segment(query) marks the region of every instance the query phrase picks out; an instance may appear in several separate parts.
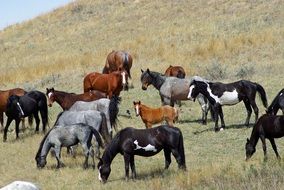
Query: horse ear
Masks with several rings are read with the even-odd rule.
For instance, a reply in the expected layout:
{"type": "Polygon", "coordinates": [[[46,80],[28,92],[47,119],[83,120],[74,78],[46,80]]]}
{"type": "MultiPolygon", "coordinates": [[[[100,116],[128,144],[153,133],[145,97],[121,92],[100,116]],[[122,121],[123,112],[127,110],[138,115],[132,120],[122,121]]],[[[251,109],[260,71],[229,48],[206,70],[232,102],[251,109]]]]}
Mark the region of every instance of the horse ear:
{"type": "Polygon", "coordinates": [[[148,67],[147,69],[147,73],[150,73],[150,71],[148,67]]]}
{"type": "Polygon", "coordinates": [[[51,90],[54,91],[54,87],[52,87],[51,90]]]}
{"type": "Polygon", "coordinates": [[[134,106],[135,105],[135,101],[133,101],[134,106]]]}
{"type": "Polygon", "coordinates": [[[140,106],[141,102],[141,101],[139,101],[138,103],[140,106]]]}
{"type": "Polygon", "coordinates": [[[141,68],[141,73],[145,73],[144,72],[141,68]]]}
{"type": "Polygon", "coordinates": [[[247,143],[251,142],[250,141],[247,137],[247,143]]]}

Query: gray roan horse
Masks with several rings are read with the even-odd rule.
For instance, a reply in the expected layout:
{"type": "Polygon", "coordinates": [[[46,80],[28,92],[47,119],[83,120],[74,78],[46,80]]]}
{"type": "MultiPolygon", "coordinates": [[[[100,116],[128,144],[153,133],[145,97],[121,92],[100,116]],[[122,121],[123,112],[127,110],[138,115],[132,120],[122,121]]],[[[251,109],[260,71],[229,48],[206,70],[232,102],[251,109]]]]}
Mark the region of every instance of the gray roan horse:
{"type": "Polygon", "coordinates": [[[94,153],[91,142],[92,140],[92,136],[94,135],[99,145],[103,147],[101,138],[98,132],[92,127],[88,125],[82,124],[73,124],[75,125],[58,126],[54,126],[45,136],[41,142],[37,153],[35,158],[38,168],[42,168],[47,164],[46,158],[48,154],[50,149],[53,147],[55,151],[55,155],[57,160],[57,168],[64,167],[64,163],[60,160],[61,154],[61,147],[67,147],[75,145],[79,143],[81,144],[84,151],[85,156],[85,160],[83,166],[86,169],[88,166],[88,157],[91,156],[93,161],[93,167],[95,166],[94,153]]]}
{"type": "MultiPolygon", "coordinates": [[[[141,75],[142,90],[147,90],[147,87],[152,84],[159,92],[161,99],[163,105],[169,105],[174,106],[174,103],[178,100],[188,100],[187,96],[189,91],[188,87],[193,79],[194,80],[207,81],[201,77],[195,76],[191,78],[182,79],[174,77],[166,77],[166,76],[162,74],[157,72],[151,71],[148,69],[145,71],[141,70],[142,74],[141,75]]],[[[201,106],[202,112],[202,123],[205,124],[207,123],[207,116],[209,109],[209,103],[207,99],[201,94],[199,94],[197,98],[198,101],[201,106]]]]}
{"type": "Polygon", "coordinates": [[[111,135],[112,135],[112,128],[114,128],[115,130],[117,117],[119,111],[118,104],[119,104],[121,99],[119,97],[115,96],[114,95],[111,99],[103,98],[101,98],[101,99],[89,102],[79,101],[75,102],[69,110],[70,111],[79,111],[96,110],[105,114],[107,121],[108,130],[111,135]]]}
{"type": "MultiPolygon", "coordinates": [[[[55,125],[65,126],[66,125],[78,124],[82,123],[91,126],[101,134],[105,142],[105,144],[109,144],[111,140],[112,139],[107,127],[107,123],[106,118],[104,113],[97,111],[93,110],[90,110],[86,111],[65,111],[60,113],[57,118],[55,125]]],[[[99,148],[96,143],[96,150],[98,156],[99,154],[99,148]]]]}

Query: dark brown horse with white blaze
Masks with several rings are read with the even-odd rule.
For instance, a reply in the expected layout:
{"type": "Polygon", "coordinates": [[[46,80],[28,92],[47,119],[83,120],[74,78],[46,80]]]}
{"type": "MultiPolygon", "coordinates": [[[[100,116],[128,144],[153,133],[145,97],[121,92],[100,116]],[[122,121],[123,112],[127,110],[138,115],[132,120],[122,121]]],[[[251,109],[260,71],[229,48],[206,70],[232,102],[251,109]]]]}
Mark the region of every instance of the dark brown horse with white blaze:
{"type": "Polygon", "coordinates": [[[277,150],[277,147],[275,143],[274,138],[280,138],[284,136],[284,116],[279,116],[267,114],[265,114],[259,118],[257,122],[254,126],[251,135],[250,139],[247,139],[247,142],[245,147],[246,153],[246,160],[248,160],[253,155],[256,150],[256,146],[259,139],[260,138],[262,142],[262,145],[264,153],[264,160],[267,160],[267,156],[266,145],[265,139],[269,139],[270,142],[275,153],[277,158],[280,160],[280,158],[279,154],[277,150]]]}
{"type": "Polygon", "coordinates": [[[105,65],[103,69],[103,74],[108,74],[112,72],[122,70],[120,71],[125,71],[127,72],[130,79],[131,79],[131,75],[130,70],[132,66],[132,61],[133,61],[132,57],[129,52],[123,51],[115,51],[113,50],[112,52],[108,54],[105,65]]]}
{"type": "MultiPolygon", "coordinates": [[[[3,113],[6,112],[7,106],[7,101],[10,96],[13,95],[21,96],[25,94],[26,92],[26,91],[20,88],[15,88],[13,89],[1,91],[3,90],[0,90],[0,118],[1,128],[0,130],[3,131],[4,129],[4,117],[3,113]]],[[[24,119],[23,121],[23,127],[24,125],[24,119]]]]}
{"type": "Polygon", "coordinates": [[[90,73],[86,75],[83,81],[84,92],[88,92],[91,90],[97,90],[103,92],[107,94],[108,98],[110,98],[114,95],[119,96],[121,91],[124,90],[128,90],[128,76],[127,72],[123,71],[114,71],[114,72],[107,74],[103,74],[95,72],[90,73]]]}
{"type": "Polygon", "coordinates": [[[173,76],[179,78],[185,78],[186,74],[184,68],[180,66],[174,66],[170,65],[166,70],[164,75],[167,76],[173,76]]]}
{"type": "Polygon", "coordinates": [[[111,164],[113,160],[118,153],[122,154],[124,158],[125,170],[125,178],[128,179],[129,177],[129,166],[131,167],[132,173],[132,177],[136,179],[136,172],[134,158],[135,155],[146,157],[154,156],[162,150],[164,150],[165,164],[165,170],[169,167],[171,163],[171,153],[174,156],[180,169],[186,170],[186,165],[182,131],[178,128],[174,127],[170,127],[167,125],[163,125],[148,129],[137,129],[129,127],[125,128],[118,132],[104,152],[103,155],[98,164],[99,176],[99,180],[105,183],[110,175],[111,169],[111,164]]]}

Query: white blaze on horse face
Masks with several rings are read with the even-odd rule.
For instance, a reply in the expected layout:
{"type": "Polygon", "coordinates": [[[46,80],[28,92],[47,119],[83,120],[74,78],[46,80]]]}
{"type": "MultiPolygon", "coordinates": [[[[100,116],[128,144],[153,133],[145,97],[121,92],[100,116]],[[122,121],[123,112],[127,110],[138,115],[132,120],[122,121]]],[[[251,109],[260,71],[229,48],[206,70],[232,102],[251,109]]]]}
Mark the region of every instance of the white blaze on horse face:
{"type": "Polygon", "coordinates": [[[154,146],[150,144],[149,143],[146,147],[142,147],[138,145],[138,141],[136,140],[135,139],[134,143],[136,146],[137,147],[133,150],[144,149],[146,151],[150,151],[157,152],[157,149],[154,147],[156,146],[154,146]]]}
{"type": "Polygon", "coordinates": [[[51,92],[48,93],[48,98],[52,98],[50,97],[54,94],[51,92]]]}
{"type": "Polygon", "coordinates": [[[18,106],[21,112],[22,116],[24,116],[24,113],[19,103],[20,102],[17,102],[17,106],[18,106]]]}
{"type": "Polygon", "coordinates": [[[122,77],[122,82],[125,86],[126,82],[125,72],[123,72],[121,73],[122,77]]]}
{"type": "Polygon", "coordinates": [[[189,92],[187,98],[191,100],[193,99],[192,96],[192,92],[195,87],[195,85],[191,85],[189,89],[189,92]]]}
{"type": "Polygon", "coordinates": [[[140,112],[139,114],[139,105],[137,103],[135,106],[136,116],[139,116],[140,112]]]}

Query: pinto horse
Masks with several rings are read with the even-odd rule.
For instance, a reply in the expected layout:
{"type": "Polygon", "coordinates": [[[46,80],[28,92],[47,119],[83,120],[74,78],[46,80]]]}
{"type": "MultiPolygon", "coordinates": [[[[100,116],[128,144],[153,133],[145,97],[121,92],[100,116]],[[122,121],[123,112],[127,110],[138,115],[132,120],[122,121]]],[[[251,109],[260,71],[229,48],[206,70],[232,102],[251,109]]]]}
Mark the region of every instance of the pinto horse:
{"type": "Polygon", "coordinates": [[[136,101],[133,101],[134,107],[136,114],[136,116],[140,116],[146,127],[147,128],[151,128],[153,124],[159,123],[165,120],[169,126],[173,126],[173,125],[178,118],[178,110],[175,108],[168,105],[162,106],[158,108],[151,108],[143,104],[142,105],[140,101],[134,102],[136,101]]]}
{"type": "MultiPolygon", "coordinates": [[[[13,95],[21,96],[25,94],[26,92],[26,91],[20,88],[13,88],[15,89],[6,90],[4,91],[0,90],[0,119],[1,127],[1,131],[3,131],[4,125],[4,120],[3,113],[6,112],[7,105],[7,101],[10,96],[13,95]]],[[[23,122],[23,127],[24,125],[24,120],[23,122]]]]}
{"type": "Polygon", "coordinates": [[[247,142],[245,146],[246,154],[246,160],[248,160],[253,155],[256,150],[256,146],[259,139],[260,138],[262,142],[264,154],[264,160],[267,160],[266,142],[265,141],[266,137],[270,142],[275,153],[277,158],[280,159],[280,157],[278,153],[276,144],[275,143],[274,138],[280,138],[284,136],[284,115],[280,116],[265,114],[259,118],[257,122],[254,126],[251,135],[250,139],[247,139],[247,142]]]}
{"type": "Polygon", "coordinates": [[[165,76],[171,76],[179,78],[185,78],[185,69],[184,71],[183,67],[179,66],[174,66],[170,65],[166,70],[165,72],[165,76]]]}
{"type": "Polygon", "coordinates": [[[81,94],[68,93],[68,92],[54,90],[54,88],[46,88],[46,94],[48,98],[48,106],[52,107],[53,102],[57,102],[62,108],[63,110],[67,110],[72,107],[73,104],[77,101],[81,101],[88,102],[100,99],[101,98],[106,98],[106,94],[102,92],[95,90],[81,94]]]}
{"type": "Polygon", "coordinates": [[[284,114],[284,89],[280,90],[280,91],[273,100],[269,107],[267,109],[267,113],[269,114],[276,115],[279,109],[281,109],[283,114],[284,114]]]}
{"type": "Polygon", "coordinates": [[[130,70],[132,66],[132,61],[133,61],[132,57],[128,52],[124,51],[115,51],[113,50],[112,52],[108,54],[105,65],[102,72],[104,74],[108,74],[112,72],[122,70],[120,71],[125,71],[127,72],[130,79],[131,79],[131,75],[130,70]]]}
{"type": "Polygon", "coordinates": [[[46,126],[48,123],[48,113],[47,100],[45,94],[39,91],[31,91],[24,94],[26,95],[21,96],[13,95],[8,98],[6,115],[8,117],[6,125],[4,131],[4,135],[3,139],[4,143],[7,139],[7,136],[8,128],[12,121],[15,120],[16,124],[16,138],[20,137],[19,136],[19,123],[22,118],[29,117],[33,116],[35,118],[36,122],[36,131],[39,131],[39,126],[40,120],[38,114],[39,111],[42,119],[43,131],[44,133],[45,131],[46,126]]]}
{"type": "Polygon", "coordinates": [[[137,129],[129,127],[125,128],[118,132],[104,152],[103,155],[98,164],[99,177],[98,177],[101,182],[105,183],[110,175],[111,169],[111,164],[114,158],[118,153],[122,154],[124,158],[125,170],[125,176],[127,180],[129,177],[129,164],[132,171],[132,177],[136,179],[136,172],[134,160],[134,156],[137,155],[147,157],[153,156],[160,152],[163,148],[164,152],[165,162],[165,170],[169,167],[171,163],[171,153],[173,154],[177,162],[180,169],[186,170],[186,164],[184,150],[183,137],[182,133],[179,128],[174,127],[170,127],[167,125],[162,125],[157,127],[149,129],[137,129]]]}
{"type": "Polygon", "coordinates": [[[128,75],[126,72],[122,71],[114,71],[114,72],[107,74],[103,74],[95,72],[90,73],[86,75],[83,82],[84,92],[88,92],[91,90],[98,90],[107,94],[108,98],[110,98],[114,95],[119,96],[121,91],[124,90],[128,90],[128,75]]]}
{"type": "Polygon", "coordinates": [[[257,92],[259,93],[263,104],[266,109],[267,103],[266,93],[264,89],[261,85],[246,80],[242,80],[235,82],[226,84],[218,82],[212,83],[214,82],[199,81],[193,80],[189,87],[188,99],[195,100],[195,99],[199,93],[203,94],[209,101],[213,105],[215,122],[215,131],[223,130],[225,127],[223,116],[222,105],[234,105],[242,101],[243,101],[247,110],[247,118],[244,125],[248,126],[250,118],[252,111],[252,107],[255,114],[255,123],[258,118],[258,113],[259,111],[255,101],[256,93],[257,92]],[[218,115],[220,116],[221,122],[221,129],[218,128],[218,115]]]}

